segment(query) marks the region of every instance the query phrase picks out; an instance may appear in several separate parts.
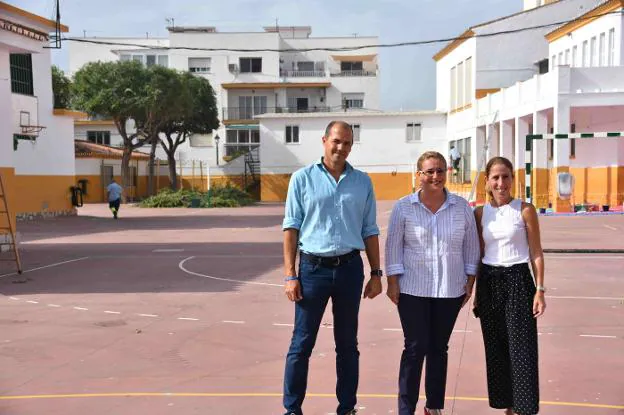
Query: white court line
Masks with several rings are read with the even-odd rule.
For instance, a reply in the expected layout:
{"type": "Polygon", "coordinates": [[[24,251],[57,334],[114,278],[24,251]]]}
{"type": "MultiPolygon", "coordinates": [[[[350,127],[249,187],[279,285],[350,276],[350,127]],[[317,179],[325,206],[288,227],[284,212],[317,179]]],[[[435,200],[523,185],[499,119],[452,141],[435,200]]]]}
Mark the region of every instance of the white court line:
{"type": "MultiPolygon", "coordinates": [[[[88,257],[81,257],[83,258],[79,258],[71,260],[61,262],[47,265],[23,271],[23,274],[53,267],[66,264],[83,260],[90,258],[88,257]]],[[[0,274],[0,278],[11,276],[18,275],[17,272],[7,274],[1,275],[0,274]]]]}
{"type": "Polygon", "coordinates": [[[618,231],[618,229],[614,227],[604,224],[603,225],[604,227],[614,231],[618,231]]]}
{"type": "Polygon", "coordinates": [[[615,339],[618,337],[614,336],[598,335],[580,335],[580,337],[593,338],[606,338],[615,339]]]}
{"type": "Polygon", "coordinates": [[[80,307],[73,307],[73,309],[83,311],[88,311],[88,308],[80,307]]]}
{"type": "Polygon", "coordinates": [[[9,297],[10,300],[18,301],[21,299],[14,297],[9,297]]]}
{"type": "Polygon", "coordinates": [[[37,304],[39,303],[38,301],[28,300],[25,302],[33,304],[37,304]]]}
{"type": "Polygon", "coordinates": [[[182,252],[185,250],[183,249],[155,249],[151,252],[157,253],[155,252],[182,252]]]}
{"type": "Polygon", "coordinates": [[[545,255],[549,257],[549,259],[579,259],[583,260],[592,259],[614,259],[623,260],[624,256],[607,255],[599,254],[588,254],[578,255],[558,254],[554,254],[546,253],[545,255]]]}
{"type": "Polygon", "coordinates": [[[275,326],[284,327],[294,327],[294,324],[290,323],[274,323],[271,325],[275,326]]]}
{"type": "Polygon", "coordinates": [[[138,316],[145,317],[150,317],[154,318],[158,317],[158,315],[152,314],[137,314],[138,316]]]}
{"type": "Polygon", "coordinates": [[[49,307],[58,308],[62,307],[61,306],[56,304],[48,304],[49,307]]]}
{"type": "Polygon", "coordinates": [[[192,321],[199,321],[199,319],[195,318],[178,317],[177,319],[179,320],[192,321]]]}
{"type": "Polygon", "coordinates": [[[624,301],[624,297],[589,297],[567,296],[555,296],[547,295],[546,299],[564,299],[585,300],[592,300],[613,301],[624,301]]]}
{"type": "Polygon", "coordinates": [[[121,314],[121,312],[115,311],[104,311],[104,313],[109,314],[121,314]]]}
{"type": "Polygon", "coordinates": [[[279,287],[281,288],[284,286],[281,284],[276,284],[260,282],[250,281],[244,281],[232,279],[215,277],[210,276],[202,274],[187,270],[184,266],[185,262],[186,262],[196,257],[192,256],[182,260],[179,264],[179,269],[188,274],[210,279],[221,281],[231,282],[241,284],[258,285],[279,287]]]}
{"type": "Polygon", "coordinates": [[[222,323],[233,324],[245,324],[245,321],[237,321],[227,320],[223,320],[222,323]]]}

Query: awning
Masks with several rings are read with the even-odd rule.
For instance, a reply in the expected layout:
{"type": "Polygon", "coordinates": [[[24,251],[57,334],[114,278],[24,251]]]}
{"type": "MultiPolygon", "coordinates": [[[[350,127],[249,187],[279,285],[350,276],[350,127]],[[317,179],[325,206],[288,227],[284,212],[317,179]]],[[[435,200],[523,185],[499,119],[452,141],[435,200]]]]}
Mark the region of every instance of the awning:
{"type": "Polygon", "coordinates": [[[370,62],[375,60],[377,56],[377,54],[371,54],[367,55],[331,55],[332,59],[339,62],[345,61],[354,62],[370,62]]]}
{"type": "Polygon", "coordinates": [[[257,124],[234,124],[230,125],[226,125],[226,130],[259,130],[259,125],[257,124]]]}

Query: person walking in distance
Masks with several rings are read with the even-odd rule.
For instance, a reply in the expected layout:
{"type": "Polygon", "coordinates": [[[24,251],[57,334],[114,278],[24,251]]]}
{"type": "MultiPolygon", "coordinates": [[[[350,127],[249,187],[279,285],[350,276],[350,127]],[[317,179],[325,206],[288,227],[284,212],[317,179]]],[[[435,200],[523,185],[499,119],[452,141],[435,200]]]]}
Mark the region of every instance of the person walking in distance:
{"type": "Polygon", "coordinates": [[[118,184],[116,182],[114,178],[113,178],[110,183],[107,187],[107,192],[109,204],[109,207],[113,214],[114,219],[118,219],[118,214],[120,207],[121,201],[121,197],[123,192],[123,188],[118,184]]]}
{"type": "Polygon", "coordinates": [[[382,292],[378,231],[376,220],[376,202],[371,180],[364,172],[354,169],[347,161],[353,142],[353,133],[350,125],[343,121],[331,121],[322,138],[324,153],[320,160],[295,172],[290,179],[283,223],[284,237],[285,295],[294,303],[295,315],[294,328],[285,366],[283,402],[287,415],[302,415],[302,405],[306,394],[309,361],[325,309],[330,298],[332,302],[337,376],[336,393],[338,401],[337,415],[356,414],[356,395],[359,378],[359,353],[357,345],[358,317],[361,296],[372,299],[382,292]],[[364,289],[364,266],[360,253],[365,250],[371,270],[371,277],[364,289]],[[298,273],[295,264],[297,249],[300,253],[298,273]]]}

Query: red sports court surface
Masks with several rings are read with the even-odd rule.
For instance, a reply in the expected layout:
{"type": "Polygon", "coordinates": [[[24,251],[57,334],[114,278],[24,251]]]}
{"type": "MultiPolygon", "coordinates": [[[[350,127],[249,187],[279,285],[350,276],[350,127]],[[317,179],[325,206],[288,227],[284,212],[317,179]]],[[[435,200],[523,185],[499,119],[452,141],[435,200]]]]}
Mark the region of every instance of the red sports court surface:
{"type": "MultiPolygon", "coordinates": [[[[82,207],[80,216],[19,223],[26,274],[16,277],[6,261],[0,265],[0,414],[14,415],[237,414],[282,414],[281,395],[283,364],[292,331],[293,307],[282,294],[281,223],[283,208],[280,204],[237,209],[194,210],[190,209],[144,210],[122,206],[120,221],[113,221],[104,205],[82,207]]],[[[542,414],[624,414],[624,254],[592,255],[548,254],[547,261],[548,310],[539,323],[542,403],[542,414]]],[[[396,311],[385,295],[362,303],[360,318],[361,371],[359,413],[365,415],[396,413],[396,382],[403,337],[396,311]]],[[[487,406],[483,348],[478,322],[463,310],[450,343],[446,414],[496,414],[487,406]]],[[[583,248],[624,249],[624,216],[541,217],[544,246],[548,248],[583,248]]],[[[304,406],[305,414],[332,414],[336,406],[334,391],[335,376],[331,313],[327,312],[311,362],[309,392],[304,406]]],[[[392,202],[379,202],[379,225],[385,233],[392,202]]]]}

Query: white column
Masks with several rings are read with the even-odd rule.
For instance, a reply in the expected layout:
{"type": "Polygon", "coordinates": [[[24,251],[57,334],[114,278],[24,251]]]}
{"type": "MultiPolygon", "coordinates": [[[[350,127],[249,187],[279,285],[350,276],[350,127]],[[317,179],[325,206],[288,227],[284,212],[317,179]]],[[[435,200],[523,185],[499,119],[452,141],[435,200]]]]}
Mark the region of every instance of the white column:
{"type": "Polygon", "coordinates": [[[500,134],[500,138],[499,155],[507,158],[511,160],[513,159],[513,149],[512,145],[513,137],[513,120],[502,120],[499,126],[500,134]]]}
{"type": "Polygon", "coordinates": [[[488,161],[491,158],[499,155],[499,126],[498,122],[493,124],[488,124],[486,128],[486,132],[487,136],[486,138],[488,141],[488,148],[487,157],[488,161]]]}
{"type": "MultiPolygon", "coordinates": [[[[554,133],[565,134],[570,132],[570,108],[569,104],[559,102],[557,106],[554,109],[554,133]]],[[[569,155],[570,151],[570,139],[555,139],[553,151],[553,168],[562,167],[568,167],[570,163],[569,155]]]]}
{"type": "MultiPolygon", "coordinates": [[[[546,140],[533,140],[533,168],[540,168],[544,169],[548,167],[547,150],[547,144],[546,140]]],[[[533,134],[548,134],[548,117],[545,111],[533,113],[533,134]]]]}
{"type": "Polygon", "coordinates": [[[12,124],[13,118],[12,108],[11,87],[9,61],[10,60],[9,53],[6,49],[0,49],[0,119],[3,125],[0,129],[0,168],[14,168],[13,157],[13,139],[12,134],[14,126],[12,124]]]}
{"type": "Polygon", "coordinates": [[[529,131],[529,124],[526,118],[515,117],[515,122],[515,146],[514,153],[515,151],[515,156],[513,161],[515,169],[524,169],[525,167],[526,136],[528,135],[529,131]]]}

